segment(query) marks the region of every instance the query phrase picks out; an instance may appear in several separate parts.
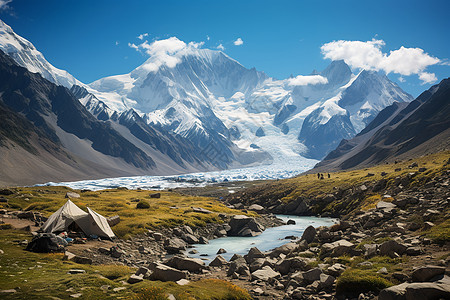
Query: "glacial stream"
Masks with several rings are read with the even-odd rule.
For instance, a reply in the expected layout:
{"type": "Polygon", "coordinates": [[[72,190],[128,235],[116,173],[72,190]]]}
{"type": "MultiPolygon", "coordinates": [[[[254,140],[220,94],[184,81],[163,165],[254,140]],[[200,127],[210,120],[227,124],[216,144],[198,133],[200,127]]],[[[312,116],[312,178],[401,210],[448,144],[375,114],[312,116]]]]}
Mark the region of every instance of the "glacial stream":
{"type": "Polygon", "coordinates": [[[330,226],[336,223],[336,219],[313,217],[306,217],[282,215],[276,215],[278,217],[286,222],[290,219],[295,221],[296,225],[285,225],[266,229],[262,234],[254,237],[226,237],[210,240],[208,244],[195,244],[193,249],[195,249],[199,252],[195,254],[188,254],[192,249],[187,249],[186,254],[190,257],[203,259],[207,264],[216,257],[217,251],[221,248],[225,249],[227,253],[220,254],[228,261],[234,254],[246,255],[253,246],[264,252],[273,249],[292,241],[284,238],[288,236],[296,236],[300,238],[306,228],[310,225],[315,227],[324,226],[330,226]]]}

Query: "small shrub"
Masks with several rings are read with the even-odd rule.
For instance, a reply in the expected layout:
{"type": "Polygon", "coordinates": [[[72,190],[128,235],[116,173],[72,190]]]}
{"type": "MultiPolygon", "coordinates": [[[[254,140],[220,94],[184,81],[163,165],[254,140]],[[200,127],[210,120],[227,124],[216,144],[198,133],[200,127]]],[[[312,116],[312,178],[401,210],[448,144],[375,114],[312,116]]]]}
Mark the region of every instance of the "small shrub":
{"type": "Polygon", "coordinates": [[[336,290],[337,294],[354,295],[359,295],[360,293],[373,292],[377,293],[383,289],[389,287],[393,285],[391,282],[384,278],[369,271],[353,269],[348,269],[337,279],[336,286],[336,290]]]}
{"type": "Polygon", "coordinates": [[[114,265],[104,265],[106,266],[101,266],[97,267],[100,269],[100,274],[107,278],[111,280],[113,280],[126,276],[128,276],[131,272],[130,268],[126,266],[114,265]]]}
{"type": "Polygon", "coordinates": [[[137,203],[136,208],[139,209],[148,209],[150,208],[150,204],[148,202],[144,201],[141,200],[141,201],[137,203]]]}

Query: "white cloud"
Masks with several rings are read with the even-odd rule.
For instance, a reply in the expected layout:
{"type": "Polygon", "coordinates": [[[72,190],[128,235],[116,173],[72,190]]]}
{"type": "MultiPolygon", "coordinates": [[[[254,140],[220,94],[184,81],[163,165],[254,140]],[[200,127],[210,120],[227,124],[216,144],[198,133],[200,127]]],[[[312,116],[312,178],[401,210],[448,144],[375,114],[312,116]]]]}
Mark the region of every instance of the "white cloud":
{"type": "MultiPolygon", "coordinates": [[[[365,42],[361,41],[350,41],[340,40],[324,44],[321,48],[322,53],[324,57],[333,60],[343,60],[353,68],[357,68],[369,70],[384,70],[387,74],[396,73],[405,76],[416,74],[420,76],[428,66],[437,64],[441,62],[438,58],[433,57],[426,53],[421,48],[406,48],[402,46],[398,49],[385,54],[380,50],[386,43],[382,40],[371,39],[373,40],[365,42]]],[[[422,78],[431,78],[426,75],[422,78]]],[[[426,73],[434,76],[434,74],[426,73]]]]}
{"type": "Polygon", "coordinates": [[[433,83],[437,81],[437,78],[434,73],[431,73],[423,72],[419,74],[419,79],[423,81],[423,84],[429,84],[433,83]]]}
{"type": "Polygon", "coordinates": [[[241,38],[237,38],[233,43],[235,44],[233,45],[239,46],[243,44],[244,43],[242,39],[241,38]]]}
{"type": "Polygon", "coordinates": [[[146,36],[147,38],[149,34],[147,33],[142,33],[144,34],[140,34],[137,38],[141,40],[143,40],[146,36]]]}
{"type": "Polygon", "coordinates": [[[208,42],[210,39],[210,37],[207,35],[206,37],[208,42]]]}
{"type": "Polygon", "coordinates": [[[8,10],[9,8],[8,4],[12,2],[12,0],[0,0],[0,10],[8,10]]]}
{"type": "Polygon", "coordinates": [[[120,44],[119,43],[121,42],[117,41],[115,43],[116,46],[120,44]]]}
{"type": "Polygon", "coordinates": [[[171,37],[163,40],[157,40],[150,43],[147,41],[137,45],[133,43],[129,43],[128,46],[139,51],[143,51],[151,57],[141,66],[146,70],[152,72],[156,71],[162,66],[166,66],[169,68],[174,68],[177,64],[181,62],[182,55],[193,51],[202,47],[205,42],[191,42],[187,44],[175,37],[171,37]]]}
{"type": "Polygon", "coordinates": [[[320,75],[312,75],[308,76],[298,75],[297,77],[288,79],[288,84],[292,86],[300,86],[311,85],[324,84],[328,83],[328,79],[320,75]]]}
{"type": "Polygon", "coordinates": [[[406,81],[401,75],[398,79],[399,81],[403,83],[404,82],[406,81]]]}
{"type": "Polygon", "coordinates": [[[225,49],[226,48],[222,45],[224,44],[219,44],[216,48],[219,50],[224,51],[225,49]]]}

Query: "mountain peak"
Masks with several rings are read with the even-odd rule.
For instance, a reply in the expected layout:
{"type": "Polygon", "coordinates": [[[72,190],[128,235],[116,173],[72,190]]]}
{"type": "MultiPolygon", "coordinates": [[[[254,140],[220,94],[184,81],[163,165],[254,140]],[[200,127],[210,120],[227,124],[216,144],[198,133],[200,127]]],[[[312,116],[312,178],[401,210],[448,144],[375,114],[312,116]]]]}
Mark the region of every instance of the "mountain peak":
{"type": "Polygon", "coordinates": [[[328,82],[332,85],[340,85],[344,84],[349,81],[352,75],[352,73],[350,67],[342,60],[338,60],[336,61],[332,61],[325,70],[323,70],[320,74],[328,79],[328,82]]]}

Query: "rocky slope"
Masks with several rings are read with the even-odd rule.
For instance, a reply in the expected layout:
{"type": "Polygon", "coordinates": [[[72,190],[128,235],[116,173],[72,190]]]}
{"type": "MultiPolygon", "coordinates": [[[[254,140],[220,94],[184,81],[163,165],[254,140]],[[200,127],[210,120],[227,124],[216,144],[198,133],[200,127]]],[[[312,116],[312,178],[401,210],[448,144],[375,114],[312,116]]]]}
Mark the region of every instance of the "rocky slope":
{"type": "Polygon", "coordinates": [[[321,161],[311,172],[319,172],[343,169],[358,168],[374,165],[384,161],[392,161],[444,150],[450,146],[450,120],[448,116],[450,112],[450,79],[446,79],[420,95],[417,99],[407,105],[403,103],[395,103],[381,111],[379,115],[362,131],[352,139],[342,141],[339,146],[321,161]]]}

